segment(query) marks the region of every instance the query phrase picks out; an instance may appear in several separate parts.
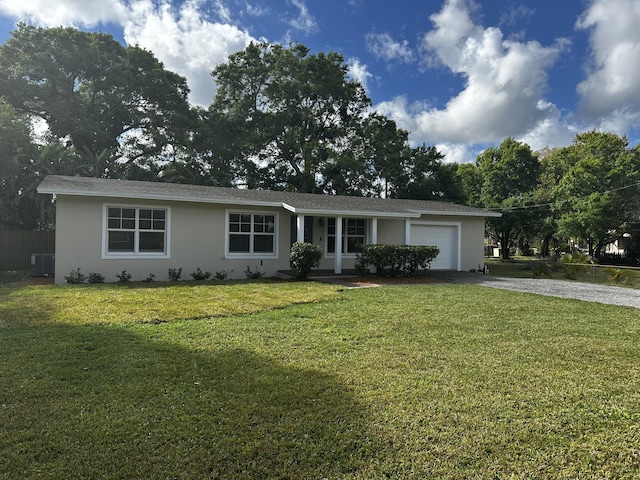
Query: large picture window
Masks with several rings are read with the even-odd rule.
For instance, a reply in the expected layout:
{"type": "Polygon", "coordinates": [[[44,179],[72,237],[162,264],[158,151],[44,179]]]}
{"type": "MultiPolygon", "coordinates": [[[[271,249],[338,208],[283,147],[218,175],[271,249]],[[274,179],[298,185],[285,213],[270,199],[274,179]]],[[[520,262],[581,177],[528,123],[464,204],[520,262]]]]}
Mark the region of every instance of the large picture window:
{"type": "MultiPolygon", "coordinates": [[[[354,255],[359,251],[360,245],[365,244],[366,236],[366,223],[365,219],[355,218],[342,218],[342,254],[354,255]]],[[[331,254],[335,254],[336,238],[336,218],[329,218],[327,224],[327,253],[331,254]]]]}
{"type": "Polygon", "coordinates": [[[275,256],[277,242],[276,237],[277,223],[277,216],[273,214],[238,212],[229,212],[227,226],[227,253],[232,256],[275,256]]]}
{"type": "Polygon", "coordinates": [[[167,240],[168,209],[116,206],[106,206],[106,226],[105,251],[106,255],[116,255],[164,256],[168,255],[167,240]]]}

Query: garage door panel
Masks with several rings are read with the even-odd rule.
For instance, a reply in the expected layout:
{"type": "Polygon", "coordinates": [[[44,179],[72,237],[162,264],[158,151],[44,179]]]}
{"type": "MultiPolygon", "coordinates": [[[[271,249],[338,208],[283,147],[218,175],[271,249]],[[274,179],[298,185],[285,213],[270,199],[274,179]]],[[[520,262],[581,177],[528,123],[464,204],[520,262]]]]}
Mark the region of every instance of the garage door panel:
{"type": "Polygon", "coordinates": [[[440,251],[438,255],[431,264],[431,268],[435,270],[457,270],[458,266],[458,227],[454,225],[414,225],[411,226],[411,232],[410,243],[413,245],[418,245],[437,246],[440,251]]]}

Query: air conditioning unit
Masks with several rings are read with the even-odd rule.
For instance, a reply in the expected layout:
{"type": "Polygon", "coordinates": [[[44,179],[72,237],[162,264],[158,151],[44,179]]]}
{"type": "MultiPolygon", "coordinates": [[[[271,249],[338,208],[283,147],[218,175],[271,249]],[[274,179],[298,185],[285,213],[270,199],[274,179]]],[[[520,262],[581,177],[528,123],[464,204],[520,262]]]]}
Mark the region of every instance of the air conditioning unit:
{"type": "Polygon", "coordinates": [[[55,272],[55,254],[31,254],[31,277],[45,277],[54,276],[55,272]]]}

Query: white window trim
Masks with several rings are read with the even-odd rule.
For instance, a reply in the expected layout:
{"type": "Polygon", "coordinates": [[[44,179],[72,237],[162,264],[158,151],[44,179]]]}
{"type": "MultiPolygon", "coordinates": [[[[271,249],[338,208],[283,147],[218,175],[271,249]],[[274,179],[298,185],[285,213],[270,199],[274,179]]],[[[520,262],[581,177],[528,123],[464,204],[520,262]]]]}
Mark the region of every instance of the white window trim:
{"type": "Polygon", "coordinates": [[[225,230],[224,259],[279,259],[279,239],[280,235],[279,226],[279,212],[269,211],[229,209],[225,213],[225,230]],[[229,252],[229,234],[230,214],[270,215],[274,215],[274,253],[268,253],[262,252],[256,253],[233,253],[229,252]]]}
{"type": "Polygon", "coordinates": [[[111,202],[103,204],[102,223],[102,238],[101,259],[166,259],[170,258],[171,209],[169,206],[157,205],[136,204],[122,203],[114,203],[111,202]],[[108,207],[162,210],[166,210],[165,237],[165,252],[161,253],[153,252],[133,252],[129,253],[125,252],[108,253],[108,207]]]}
{"type": "MultiPolygon", "coordinates": [[[[341,217],[344,221],[352,219],[364,220],[365,226],[364,245],[368,244],[370,237],[370,222],[368,222],[366,218],[360,217],[341,217]]],[[[329,227],[329,223],[328,218],[336,218],[334,217],[328,217],[326,222],[325,231],[325,245],[324,249],[325,253],[325,258],[335,258],[335,253],[329,253],[328,248],[329,232],[328,234],[329,227]]],[[[342,258],[356,258],[358,253],[349,253],[342,250],[341,255],[342,258]]],[[[343,237],[346,237],[346,230],[343,226],[343,237]]]]}

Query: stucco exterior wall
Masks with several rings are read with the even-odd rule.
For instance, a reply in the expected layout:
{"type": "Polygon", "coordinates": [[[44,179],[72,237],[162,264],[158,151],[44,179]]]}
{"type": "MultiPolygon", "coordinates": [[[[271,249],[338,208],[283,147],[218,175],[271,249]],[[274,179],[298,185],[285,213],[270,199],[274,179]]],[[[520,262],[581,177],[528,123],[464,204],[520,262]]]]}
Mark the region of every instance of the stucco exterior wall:
{"type": "Polygon", "coordinates": [[[168,280],[168,268],[182,268],[182,279],[191,279],[191,275],[197,268],[214,273],[225,270],[231,278],[246,278],[245,271],[249,266],[253,270],[259,269],[269,276],[275,275],[278,270],[289,268],[289,253],[290,232],[289,213],[284,210],[265,209],[256,207],[230,207],[218,205],[180,202],[167,202],[66,196],[62,195],[57,197],[56,230],[56,283],[64,283],[64,276],[79,267],[84,274],[95,272],[104,275],[107,282],[117,281],[116,275],[124,270],[132,275],[132,280],[143,280],[153,273],[158,281],[168,280]],[[137,207],[169,208],[170,214],[168,258],[140,257],[118,258],[103,258],[103,214],[105,205],[123,205],[137,207]],[[225,231],[226,213],[228,209],[237,211],[266,212],[277,215],[277,256],[272,258],[225,258],[225,231]]]}
{"type": "Polygon", "coordinates": [[[378,219],[378,235],[377,244],[390,244],[401,245],[405,243],[405,219],[378,219]]]}
{"type": "MultiPolygon", "coordinates": [[[[132,275],[132,281],[143,280],[153,273],[158,281],[167,281],[169,268],[182,268],[182,279],[190,280],[197,268],[214,273],[226,271],[229,278],[245,279],[245,270],[249,267],[253,270],[260,270],[267,276],[277,275],[278,270],[289,270],[289,250],[291,239],[291,212],[284,209],[218,205],[206,203],[134,200],[76,196],[57,195],[56,235],[56,283],[64,283],[64,276],[79,267],[84,274],[97,273],[104,275],[107,282],[117,282],[116,275],[125,270],[132,275]],[[168,258],[144,257],[110,258],[103,253],[104,231],[104,214],[106,205],[118,205],[136,207],[167,208],[169,212],[168,241],[168,258]],[[226,215],[229,210],[240,212],[266,212],[277,215],[277,255],[271,258],[225,258],[226,215]]],[[[416,221],[459,222],[461,243],[460,264],[461,271],[476,268],[484,263],[484,217],[472,217],[425,215],[416,221]]],[[[404,244],[407,230],[405,219],[380,218],[377,222],[377,243],[404,244]]],[[[326,253],[327,217],[313,217],[313,243],[320,246],[326,253]]],[[[335,256],[324,254],[319,268],[331,270],[335,267],[335,256]]],[[[342,270],[354,268],[355,255],[345,255],[342,259],[342,270]]],[[[368,218],[366,240],[371,241],[372,220],[368,218]]]]}

